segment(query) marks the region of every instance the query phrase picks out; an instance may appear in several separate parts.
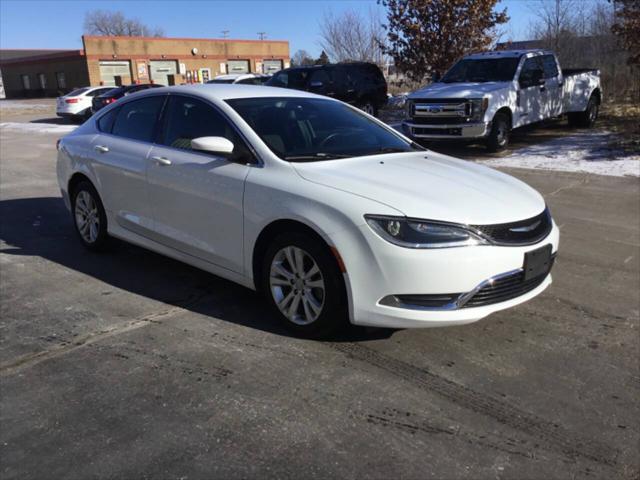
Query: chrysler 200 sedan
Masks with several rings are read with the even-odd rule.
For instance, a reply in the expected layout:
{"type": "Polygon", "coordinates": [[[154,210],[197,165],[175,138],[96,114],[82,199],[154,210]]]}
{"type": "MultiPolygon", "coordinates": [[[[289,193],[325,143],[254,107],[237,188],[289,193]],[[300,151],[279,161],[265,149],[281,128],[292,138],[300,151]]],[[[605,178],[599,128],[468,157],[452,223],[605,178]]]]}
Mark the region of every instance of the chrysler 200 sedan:
{"type": "Polygon", "coordinates": [[[339,101],[299,91],[265,87],[229,85],[202,85],[152,89],[113,103],[58,143],[57,175],[64,200],[70,210],[81,242],[90,250],[102,250],[113,236],[185,262],[263,293],[275,312],[287,326],[302,336],[327,336],[348,321],[360,325],[408,328],[466,324],[533,298],[551,283],[550,271],[558,248],[559,232],[541,195],[518,179],[480,165],[428,151],[364,112],[339,101]]]}

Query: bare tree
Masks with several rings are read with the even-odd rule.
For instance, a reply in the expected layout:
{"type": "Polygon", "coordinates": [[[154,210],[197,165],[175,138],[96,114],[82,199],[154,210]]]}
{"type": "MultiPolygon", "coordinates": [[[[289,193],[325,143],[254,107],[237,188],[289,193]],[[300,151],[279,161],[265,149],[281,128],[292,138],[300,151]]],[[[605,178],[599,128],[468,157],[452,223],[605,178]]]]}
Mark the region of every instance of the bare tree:
{"type": "Polygon", "coordinates": [[[150,27],[142,23],[139,19],[131,18],[126,18],[123,13],[118,11],[114,12],[101,10],[94,10],[89,12],[85,15],[84,28],[86,34],[113,36],[122,36],[163,37],[165,32],[159,27],[150,27]]]}
{"type": "Polygon", "coordinates": [[[353,10],[348,10],[338,16],[330,11],[324,14],[320,26],[321,46],[331,60],[336,62],[355,61],[364,61],[384,65],[385,57],[381,45],[386,44],[386,35],[379,13],[370,9],[367,15],[353,10]]]}
{"type": "Polygon", "coordinates": [[[534,38],[543,42],[545,47],[554,50],[558,55],[565,56],[568,52],[564,51],[571,48],[571,39],[579,34],[586,29],[586,20],[585,15],[580,14],[584,12],[584,5],[580,6],[578,0],[538,0],[529,5],[535,19],[530,28],[530,33],[534,38]]]}
{"type": "Polygon", "coordinates": [[[310,65],[314,65],[314,60],[310,54],[305,50],[301,49],[296,51],[292,57],[292,65],[297,66],[310,65]]]}

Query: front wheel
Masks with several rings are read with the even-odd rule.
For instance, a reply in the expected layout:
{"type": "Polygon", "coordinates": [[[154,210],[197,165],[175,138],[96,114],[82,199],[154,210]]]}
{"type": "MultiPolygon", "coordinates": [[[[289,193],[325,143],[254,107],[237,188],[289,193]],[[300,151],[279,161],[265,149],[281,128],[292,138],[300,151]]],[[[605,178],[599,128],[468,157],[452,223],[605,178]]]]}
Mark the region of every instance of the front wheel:
{"type": "Polygon", "coordinates": [[[342,274],[335,259],[327,247],[319,240],[305,233],[292,232],[282,234],[275,238],[267,250],[262,268],[261,284],[263,292],[276,314],[288,329],[301,336],[312,338],[325,338],[336,332],[339,328],[345,326],[347,322],[346,298],[342,274]]]}
{"type": "Polygon", "coordinates": [[[497,113],[494,117],[489,135],[486,142],[487,149],[491,152],[497,152],[505,149],[509,143],[510,133],[510,126],[509,117],[502,113],[497,113]]]}
{"type": "Polygon", "coordinates": [[[83,245],[88,249],[94,251],[103,251],[107,245],[109,238],[107,231],[107,220],[105,211],[100,198],[92,184],[87,181],[81,181],[73,190],[71,194],[71,201],[73,218],[76,230],[83,245]]]}

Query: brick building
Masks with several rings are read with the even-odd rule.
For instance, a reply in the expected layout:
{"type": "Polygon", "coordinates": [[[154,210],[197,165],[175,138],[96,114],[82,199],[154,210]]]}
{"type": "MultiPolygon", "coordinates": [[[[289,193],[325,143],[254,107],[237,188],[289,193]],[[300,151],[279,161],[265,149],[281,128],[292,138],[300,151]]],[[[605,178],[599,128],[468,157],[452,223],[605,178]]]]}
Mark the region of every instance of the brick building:
{"type": "Polygon", "coordinates": [[[203,82],[217,75],[227,73],[272,73],[289,66],[289,41],[171,38],[82,36],[84,50],[0,50],[0,68],[7,98],[47,96],[56,96],[77,87],[89,85],[126,85],[132,83],[154,83],[166,85],[203,82]]]}

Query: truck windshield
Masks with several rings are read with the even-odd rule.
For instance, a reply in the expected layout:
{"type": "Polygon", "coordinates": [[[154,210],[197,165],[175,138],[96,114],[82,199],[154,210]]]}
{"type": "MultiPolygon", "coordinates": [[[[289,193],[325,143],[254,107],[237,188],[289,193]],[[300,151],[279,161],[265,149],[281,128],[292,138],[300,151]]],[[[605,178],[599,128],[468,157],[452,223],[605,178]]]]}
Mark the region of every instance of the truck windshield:
{"type": "Polygon", "coordinates": [[[478,59],[464,59],[455,64],[445,75],[441,81],[445,83],[489,82],[495,82],[510,81],[514,79],[515,73],[520,59],[516,57],[510,57],[506,58],[478,59]]]}
{"type": "Polygon", "coordinates": [[[230,99],[226,101],[249,125],[269,148],[279,157],[290,162],[312,162],[386,153],[407,152],[424,149],[418,145],[407,141],[359,111],[340,102],[318,98],[292,97],[261,97],[251,98],[230,99]]]}

